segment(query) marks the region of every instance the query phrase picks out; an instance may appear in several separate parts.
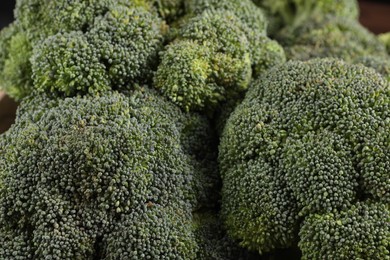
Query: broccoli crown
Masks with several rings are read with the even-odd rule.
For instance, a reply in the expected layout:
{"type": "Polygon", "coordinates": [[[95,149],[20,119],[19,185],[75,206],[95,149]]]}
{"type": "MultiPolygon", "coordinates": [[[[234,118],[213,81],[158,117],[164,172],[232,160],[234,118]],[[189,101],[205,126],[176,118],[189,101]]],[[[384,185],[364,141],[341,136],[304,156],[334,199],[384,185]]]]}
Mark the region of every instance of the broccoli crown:
{"type": "Polygon", "coordinates": [[[240,29],[238,25],[239,22],[234,15],[224,12],[220,12],[210,13],[206,12],[202,16],[198,16],[192,19],[180,32],[181,38],[170,44],[162,55],[162,60],[159,66],[154,80],[155,87],[159,89],[173,101],[186,110],[193,110],[216,105],[227,96],[234,96],[236,91],[245,90],[249,83],[251,78],[251,66],[248,48],[248,43],[244,33],[240,29]]]}
{"type": "Polygon", "coordinates": [[[278,38],[285,48],[287,59],[307,60],[313,58],[319,58],[330,57],[339,58],[350,62],[362,56],[379,56],[386,55],[386,51],[384,47],[375,36],[362,26],[356,21],[343,17],[338,17],[329,15],[324,17],[319,16],[317,17],[313,16],[296,27],[287,27],[279,33],[278,38]]]}
{"type": "Polygon", "coordinates": [[[77,93],[96,92],[108,87],[119,89],[131,83],[143,83],[150,75],[157,59],[157,54],[162,46],[163,34],[165,30],[164,23],[150,5],[144,1],[129,2],[121,0],[87,1],[48,1],[36,0],[25,1],[19,0],[15,9],[16,19],[14,23],[15,30],[10,40],[2,40],[10,43],[4,44],[4,65],[0,65],[0,81],[3,89],[16,99],[20,99],[28,95],[35,89],[42,91],[51,91],[63,95],[73,95],[77,93]]]}
{"type": "Polygon", "coordinates": [[[331,15],[348,18],[356,20],[358,18],[359,12],[358,4],[356,0],[305,0],[252,0],[258,5],[263,8],[268,14],[272,23],[273,30],[277,30],[285,26],[295,26],[302,23],[306,23],[306,20],[311,16],[315,16],[320,17],[326,15],[331,15]]]}
{"type": "MultiPolygon", "coordinates": [[[[390,160],[390,129],[389,112],[390,84],[374,70],[361,65],[352,65],[340,60],[328,59],[314,59],[309,61],[290,61],[271,70],[252,85],[243,101],[230,116],[223,131],[219,148],[219,160],[223,183],[222,194],[222,211],[230,234],[241,241],[243,246],[262,252],[293,246],[298,238],[300,221],[313,214],[321,215],[334,214],[349,209],[361,201],[371,200],[385,205],[390,202],[390,180],[389,176],[390,160]]],[[[330,250],[331,245],[315,240],[316,250],[330,250]]],[[[378,254],[384,259],[390,255],[379,248],[373,255],[378,254]]],[[[359,254],[358,248],[351,248],[350,259],[359,254]]],[[[370,234],[375,240],[381,237],[373,230],[370,234]]],[[[303,250],[304,256],[310,259],[323,259],[311,258],[307,251],[303,250]]],[[[344,259],[340,255],[331,259],[344,259]]],[[[361,241],[357,237],[356,244],[361,241]]]]}
{"type": "Polygon", "coordinates": [[[203,254],[201,243],[205,243],[196,234],[199,227],[194,221],[192,213],[209,206],[218,186],[213,151],[210,147],[208,121],[197,114],[185,114],[177,107],[147,88],[138,87],[127,95],[113,92],[62,99],[40,95],[24,100],[21,104],[15,124],[0,139],[0,259],[30,259],[34,258],[57,259],[116,259],[120,258],[133,259],[198,259],[197,255],[203,254]]]}
{"type": "Polygon", "coordinates": [[[158,67],[154,82],[155,87],[174,102],[187,111],[201,111],[210,114],[222,103],[227,100],[234,99],[247,89],[252,76],[257,76],[270,67],[285,62],[284,51],[278,43],[267,38],[265,31],[264,14],[249,1],[224,1],[220,2],[212,1],[190,1],[187,8],[189,14],[176,32],[174,39],[161,54],[161,62],[158,67]]]}
{"type": "Polygon", "coordinates": [[[304,222],[300,232],[300,247],[303,251],[304,259],[386,259],[389,257],[390,239],[390,211],[388,207],[380,203],[360,202],[343,211],[321,215],[313,215],[308,217],[304,222]]]}
{"type": "Polygon", "coordinates": [[[379,35],[378,38],[386,47],[388,53],[390,56],[390,32],[386,33],[384,33],[379,35]]]}

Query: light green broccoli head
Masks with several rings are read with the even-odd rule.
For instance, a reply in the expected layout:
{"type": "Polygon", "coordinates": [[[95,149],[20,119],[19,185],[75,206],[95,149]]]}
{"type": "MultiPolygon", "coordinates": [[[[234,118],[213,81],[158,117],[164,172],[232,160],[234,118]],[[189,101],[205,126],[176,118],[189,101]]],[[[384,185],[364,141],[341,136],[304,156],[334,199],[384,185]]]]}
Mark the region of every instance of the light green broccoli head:
{"type": "Polygon", "coordinates": [[[159,89],[174,102],[186,110],[200,110],[215,107],[220,102],[247,88],[251,78],[251,67],[248,42],[246,37],[239,27],[240,23],[233,14],[222,12],[207,12],[202,15],[191,19],[188,24],[183,27],[180,32],[180,38],[167,46],[166,51],[162,54],[161,63],[158,68],[154,81],[155,87],[159,89]]]}
{"type": "MultiPolygon", "coordinates": [[[[327,59],[314,59],[306,62],[292,61],[271,70],[260,79],[253,83],[242,103],[237,107],[228,120],[223,132],[219,148],[219,161],[223,181],[222,198],[222,212],[230,235],[239,240],[243,246],[262,252],[293,246],[297,240],[302,220],[312,214],[325,215],[330,213],[335,214],[353,207],[357,202],[370,200],[385,205],[390,202],[389,178],[390,158],[389,84],[387,80],[373,70],[361,65],[352,65],[339,60],[327,59]]],[[[315,250],[319,251],[328,250],[328,245],[316,241],[315,250]]],[[[360,254],[357,248],[351,248],[349,260],[360,254]]],[[[372,255],[378,254],[386,258],[390,255],[380,248],[372,255]]],[[[371,234],[374,240],[380,239],[380,235],[373,230],[371,234]]],[[[302,249],[305,258],[312,259],[308,253],[302,249]]]]}
{"type": "Polygon", "coordinates": [[[163,22],[157,15],[151,5],[143,1],[128,2],[121,0],[89,1],[53,1],[32,0],[28,1],[18,1],[15,11],[17,29],[10,40],[3,40],[14,44],[4,43],[4,65],[0,65],[0,80],[4,90],[16,99],[20,99],[32,92],[35,87],[42,91],[52,91],[62,95],[73,95],[77,93],[97,92],[104,87],[119,89],[128,83],[139,83],[150,77],[151,70],[156,66],[157,54],[162,46],[163,34],[166,29],[163,22]],[[94,57],[87,57],[90,53],[94,57]],[[86,80],[83,76],[90,76],[86,80]]]}
{"type": "Polygon", "coordinates": [[[123,254],[129,259],[156,258],[198,259],[196,255],[201,254],[192,213],[211,204],[218,183],[212,149],[208,140],[209,123],[197,114],[185,114],[177,107],[146,88],[137,88],[126,95],[115,92],[106,92],[99,95],[88,95],[62,99],[39,95],[24,100],[20,107],[16,122],[0,139],[0,259],[8,259],[17,256],[23,259],[42,258],[65,259],[114,259],[123,254]],[[204,205],[205,197],[209,200],[204,205]]]}
{"type": "Polygon", "coordinates": [[[264,71],[272,66],[281,64],[285,62],[285,55],[282,47],[275,41],[270,40],[266,35],[267,24],[267,20],[263,10],[254,5],[252,2],[247,0],[243,1],[229,1],[231,0],[217,1],[193,0],[187,2],[187,12],[190,14],[197,15],[201,14],[206,10],[216,10],[232,12],[240,20],[242,25],[240,27],[242,31],[244,31],[249,42],[250,48],[249,48],[253,70],[253,74],[256,78],[264,71]]]}
{"type": "Polygon", "coordinates": [[[303,223],[300,233],[300,240],[299,245],[303,253],[303,259],[385,259],[389,257],[390,237],[390,230],[389,226],[390,220],[390,212],[389,207],[381,203],[360,202],[345,210],[335,213],[330,213],[322,215],[311,215],[303,223]]]}
{"type": "Polygon", "coordinates": [[[294,27],[302,23],[306,23],[309,17],[313,16],[320,17],[326,15],[331,15],[348,18],[356,20],[359,15],[358,1],[354,0],[289,0],[252,0],[254,2],[265,10],[269,16],[271,23],[272,33],[275,33],[279,29],[286,26],[289,27],[294,27]]]}
{"type": "MultiPolygon", "coordinates": [[[[204,2],[205,8],[200,14],[188,19],[177,32],[175,40],[168,45],[161,56],[161,62],[158,67],[154,82],[155,87],[160,90],[168,97],[184,109],[188,111],[199,111],[210,114],[224,102],[233,99],[237,100],[242,93],[246,90],[253,76],[256,77],[269,68],[285,61],[284,51],[278,43],[269,39],[265,34],[260,33],[256,34],[244,20],[240,18],[242,14],[238,11],[221,8],[210,5],[214,2],[204,2]]],[[[263,19],[263,14],[259,13],[259,19],[263,19]]]]}
{"type": "Polygon", "coordinates": [[[285,48],[287,58],[291,59],[306,60],[318,57],[331,57],[343,59],[350,62],[362,56],[378,56],[387,55],[385,48],[376,37],[356,21],[343,17],[327,16],[325,17],[313,17],[295,28],[288,27],[281,31],[277,38],[285,48]]]}

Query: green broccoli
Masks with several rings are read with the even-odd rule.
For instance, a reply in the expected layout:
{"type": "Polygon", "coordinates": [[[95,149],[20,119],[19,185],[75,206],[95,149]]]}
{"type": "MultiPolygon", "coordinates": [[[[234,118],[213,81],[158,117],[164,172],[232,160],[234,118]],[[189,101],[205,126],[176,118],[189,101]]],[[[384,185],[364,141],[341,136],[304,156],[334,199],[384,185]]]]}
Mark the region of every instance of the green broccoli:
{"type": "Polygon", "coordinates": [[[390,212],[389,207],[379,203],[369,203],[359,202],[350,208],[340,212],[321,215],[313,215],[308,217],[303,224],[300,233],[300,247],[303,251],[304,259],[387,259],[389,255],[390,237],[390,229],[389,225],[390,221],[390,212]]]}
{"type": "Polygon", "coordinates": [[[163,22],[151,6],[145,1],[106,0],[102,1],[65,1],[19,0],[15,9],[16,19],[13,25],[12,35],[8,32],[4,33],[2,46],[3,56],[0,62],[0,85],[8,93],[16,99],[20,99],[32,93],[34,89],[56,92],[61,95],[73,95],[79,93],[97,92],[101,90],[102,85],[115,89],[119,89],[131,83],[144,83],[150,76],[157,61],[157,54],[162,47],[163,35],[166,29],[163,22]]]}
{"type": "Polygon", "coordinates": [[[373,221],[367,216],[367,226],[345,226],[347,234],[331,229],[332,222],[325,222],[329,215],[344,219],[344,213],[361,207],[359,203],[374,202],[382,208],[390,204],[390,174],[390,116],[389,112],[390,86],[388,81],[373,70],[361,65],[352,65],[340,60],[328,59],[314,59],[309,61],[290,61],[271,70],[252,84],[245,98],[229,118],[223,131],[219,148],[219,161],[223,183],[222,194],[222,212],[229,233],[246,247],[261,252],[293,247],[301,236],[300,245],[304,259],[385,259],[389,257],[389,229],[380,232],[370,226],[388,222],[388,214],[373,213],[373,221]],[[321,237],[315,236],[321,228],[328,235],[321,237]],[[343,239],[348,240],[346,247],[342,248],[343,239]],[[314,219],[309,216],[319,216],[314,219]],[[332,233],[337,237],[331,238],[332,233]]]}
{"type": "MultiPolygon", "coordinates": [[[[185,14],[185,7],[184,0],[146,0],[156,8],[160,16],[169,23],[175,22],[176,21],[185,14]]],[[[139,0],[142,1],[144,0],[139,0]]]]}
{"type": "Polygon", "coordinates": [[[231,99],[238,99],[247,88],[251,80],[252,76],[256,77],[269,68],[285,61],[284,51],[278,43],[269,39],[265,33],[266,24],[263,13],[249,1],[191,1],[186,3],[189,16],[177,31],[173,42],[169,44],[161,55],[161,62],[158,67],[153,85],[174,102],[187,111],[199,111],[212,115],[215,109],[224,102],[231,99]]]}
{"type": "Polygon", "coordinates": [[[359,12],[358,4],[356,0],[304,0],[252,0],[258,5],[263,8],[267,13],[271,23],[270,33],[274,33],[281,28],[286,26],[290,27],[294,27],[300,24],[305,23],[308,18],[313,16],[317,17],[321,17],[325,15],[331,15],[348,18],[356,20],[358,18],[359,12]]]}
{"type": "Polygon", "coordinates": [[[362,26],[356,21],[343,17],[329,16],[322,17],[312,17],[296,27],[287,27],[279,33],[277,37],[280,42],[285,48],[287,59],[307,60],[311,58],[333,57],[343,59],[352,63],[356,59],[365,56],[387,56],[385,48],[378,40],[375,36],[362,26]]]}
{"type": "Polygon", "coordinates": [[[386,47],[388,53],[390,56],[390,32],[385,33],[381,34],[378,37],[378,38],[386,47]]]}
{"type": "MultiPolygon", "coordinates": [[[[202,252],[203,244],[208,242],[198,235],[198,230],[207,227],[198,223],[198,217],[192,216],[199,210],[216,206],[214,191],[218,186],[218,177],[215,170],[214,150],[209,140],[210,130],[208,121],[199,115],[183,113],[174,105],[147,88],[138,87],[126,94],[106,92],[95,96],[89,95],[63,99],[41,95],[26,99],[21,104],[15,124],[1,137],[0,154],[0,259],[30,259],[35,258],[68,259],[160,259],[197,259],[208,252],[202,252]]],[[[234,258],[226,253],[225,259],[234,258]]],[[[219,240],[219,235],[214,239],[219,240]]]]}

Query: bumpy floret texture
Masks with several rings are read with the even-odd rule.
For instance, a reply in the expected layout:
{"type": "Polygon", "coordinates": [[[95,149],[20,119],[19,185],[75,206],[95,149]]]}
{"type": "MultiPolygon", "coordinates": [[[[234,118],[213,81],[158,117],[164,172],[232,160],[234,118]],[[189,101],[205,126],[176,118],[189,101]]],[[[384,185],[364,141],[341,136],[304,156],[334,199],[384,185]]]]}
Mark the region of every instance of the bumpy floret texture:
{"type": "Polygon", "coordinates": [[[357,20],[359,13],[358,4],[356,0],[290,0],[252,0],[258,5],[263,8],[268,13],[271,24],[271,28],[274,32],[285,26],[296,26],[301,23],[306,21],[311,16],[316,16],[318,17],[326,15],[331,15],[349,18],[357,20]]]}
{"type": "Polygon", "coordinates": [[[246,89],[251,79],[251,67],[248,44],[246,36],[240,29],[238,25],[239,22],[233,14],[222,12],[215,13],[205,13],[204,15],[193,18],[180,32],[181,38],[170,44],[162,56],[162,61],[158,68],[155,79],[155,87],[159,89],[173,101],[186,110],[198,110],[205,107],[213,107],[226,98],[233,96],[238,92],[246,89]]]}
{"type": "Polygon", "coordinates": [[[390,81],[390,56],[386,55],[382,55],[384,56],[366,56],[360,57],[355,60],[354,59],[354,63],[360,63],[375,70],[390,81]]]}
{"type": "Polygon", "coordinates": [[[307,218],[304,222],[300,232],[300,236],[301,240],[299,244],[303,252],[303,259],[388,259],[390,246],[390,212],[389,207],[379,203],[360,202],[343,211],[322,215],[313,215],[307,218]]]}
{"type": "Polygon", "coordinates": [[[247,89],[252,76],[256,77],[269,68],[285,61],[284,51],[278,43],[269,39],[265,33],[266,22],[263,13],[249,1],[191,1],[186,3],[188,14],[186,20],[176,32],[174,41],[167,46],[161,57],[161,63],[158,68],[154,82],[155,86],[176,103],[186,110],[199,111],[211,113],[222,103],[231,99],[235,99],[247,89]],[[196,50],[191,50],[191,45],[196,50]]]}
{"type": "Polygon", "coordinates": [[[285,61],[284,52],[280,45],[275,41],[270,40],[266,35],[267,25],[267,19],[262,9],[256,7],[251,1],[247,0],[242,1],[236,0],[228,0],[218,1],[214,0],[210,1],[202,0],[193,0],[186,2],[188,13],[200,15],[206,10],[213,11],[217,10],[225,12],[233,12],[241,22],[242,25],[240,27],[245,33],[250,45],[249,49],[251,57],[251,61],[253,68],[253,73],[255,77],[270,67],[283,63],[285,61]]]}
{"type": "Polygon", "coordinates": [[[385,48],[378,40],[375,36],[362,26],[356,21],[344,17],[328,16],[323,17],[319,16],[314,16],[302,23],[298,26],[293,28],[289,27],[279,33],[278,38],[285,49],[287,58],[291,59],[306,60],[318,57],[330,57],[339,58],[351,62],[358,58],[365,56],[382,56],[387,55],[385,48]]]}
{"type": "Polygon", "coordinates": [[[50,99],[44,95],[27,99],[21,105],[15,125],[0,139],[0,259],[30,259],[34,258],[57,259],[117,259],[122,256],[128,259],[174,259],[199,259],[204,241],[196,235],[198,228],[202,228],[193,221],[192,213],[212,203],[214,191],[218,187],[213,153],[208,140],[208,121],[195,114],[185,114],[177,107],[146,88],[138,88],[127,95],[108,92],[100,95],[57,99],[50,99]],[[208,202],[203,204],[207,197],[208,202]]]}
{"type": "Polygon", "coordinates": [[[176,21],[185,14],[185,7],[184,0],[147,0],[147,2],[151,3],[157,10],[160,16],[165,19],[168,23],[174,22],[176,21]]]}
{"type": "Polygon", "coordinates": [[[4,48],[5,64],[0,66],[3,70],[0,74],[2,88],[16,99],[20,99],[31,93],[37,85],[40,90],[52,91],[58,94],[72,95],[76,93],[98,92],[101,88],[100,84],[94,84],[103,78],[108,79],[110,88],[121,88],[129,83],[139,83],[149,77],[157,58],[157,54],[162,45],[164,24],[150,4],[144,1],[129,1],[116,0],[94,1],[53,1],[31,0],[27,1],[19,0],[15,11],[16,19],[14,23],[15,31],[8,48],[4,48]],[[87,73],[90,79],[84,79],[87,73]],[[69,62],[74,64],[69,69],[69,62]],[[66,53],[65,57],[61,56],[66,53]]]}
{"type": "MultiPolygon", "coordinates": [[[[390,87],[388,81],[372,69],[359,65],[352,65],[339,60],[327,59],[314,59],[306,62],[291,61],[270,71],[252,85],[243,101],[230,116],[223,131],[219,151],[220,168],[223,181],[222,198],[222,210],[230,235],[239,240],[245,247],[263,252],[293,246],[297,238],[301,221],[311,215],[337,214],[357,205],[361,201],[371,200],[376,203],[388,205],[390,196],[389,160],[390,152],[389,131],[390,133],[389,109],[390,87]]],[[[331,246],[331,239],[326,244],[317,239],[314,243],[317,251],[326,250],[331,246]]],[[[388,251],[377,248],[376,254],[389,257],[388,251]]],[[[381,239],[380,235],[373,230],[370,234],[374,240],[381,239]]],[[[351,248],[350,259],[359,254],[356,248],[351,248]]],[[[359,234],[359,227],[350,230],[359,234]]],[[[334,259],[345,259],[336,255],[334,259]]]]}

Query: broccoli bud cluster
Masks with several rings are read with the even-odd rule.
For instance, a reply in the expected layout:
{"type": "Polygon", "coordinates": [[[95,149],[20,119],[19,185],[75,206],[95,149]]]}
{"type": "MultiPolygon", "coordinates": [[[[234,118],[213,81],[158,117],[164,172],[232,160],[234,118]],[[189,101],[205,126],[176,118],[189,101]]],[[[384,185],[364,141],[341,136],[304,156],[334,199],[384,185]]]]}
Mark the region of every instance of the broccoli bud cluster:
{"type": "Polygon", "coordinates": [[[390,157],[389,82],[373,70],[361,65],[351,65],[339,60],[327,59],[315,59],[306,62],[292,61],[271,70],[263,77],[252,85],[245,98],[228,120],[221,138],[219,158],[223,182],[222,197],[222,210],[230,235],[240,240],[242,245],[261,252],[293,246],[298,239],[304,259],[385,259],[389,257],[389,246],[388,211],[390,188],[389,167],[390,157]]]}

